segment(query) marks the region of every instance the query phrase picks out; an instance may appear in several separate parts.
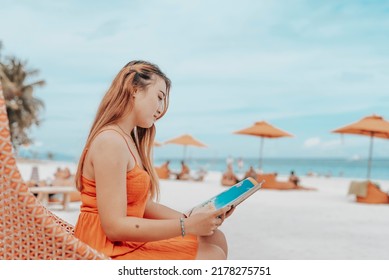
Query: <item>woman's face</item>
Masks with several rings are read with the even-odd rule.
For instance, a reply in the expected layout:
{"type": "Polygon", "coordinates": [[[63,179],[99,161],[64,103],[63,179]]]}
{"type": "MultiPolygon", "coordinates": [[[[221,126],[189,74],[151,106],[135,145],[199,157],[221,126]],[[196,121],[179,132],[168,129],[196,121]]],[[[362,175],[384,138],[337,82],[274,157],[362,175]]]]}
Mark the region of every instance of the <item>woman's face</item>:
{"type": "Polygon", "coordinates": [[[135,102],[134,106],[135,120],[137,126],[144,128],[148,128],[152,126],[162,112],[164,108],[163,107],[165,103],[166,95],[166,85],[164,80],[158,76],[154,76],[154,80],[145,90],[139,91],[135,94],[135,102]]]}

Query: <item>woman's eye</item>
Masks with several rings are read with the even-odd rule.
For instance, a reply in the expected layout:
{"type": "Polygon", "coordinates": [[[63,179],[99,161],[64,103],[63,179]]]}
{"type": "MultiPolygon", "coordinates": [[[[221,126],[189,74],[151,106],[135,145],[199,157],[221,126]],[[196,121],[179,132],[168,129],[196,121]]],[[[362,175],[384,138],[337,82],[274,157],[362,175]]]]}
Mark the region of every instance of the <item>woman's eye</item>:
{"type": "Polygon", "coordinates": [[[164,99],[160,96],[158,96],[158,99],[161,101],[164,99]]]}

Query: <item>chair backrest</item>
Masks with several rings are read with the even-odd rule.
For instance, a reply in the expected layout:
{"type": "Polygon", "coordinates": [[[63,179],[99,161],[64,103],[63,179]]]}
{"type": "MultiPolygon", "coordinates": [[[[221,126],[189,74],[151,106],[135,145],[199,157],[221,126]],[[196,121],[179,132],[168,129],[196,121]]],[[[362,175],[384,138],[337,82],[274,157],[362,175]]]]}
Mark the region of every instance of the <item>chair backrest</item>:
{"type": "Polygon", "coordinates": [[[9,123],[6,110],[6,103],[2,91],[0,81],[0,259],[74,259],[108,259],[108,257],[92,248],[78,239],[73,234],[74,231],[73,226],[64,221],[51,212],[42,205],[29,190],[22,178],[16,164],[10,137],[9,123]]]}
{"type": "Polygon", "coordinates": [[[276,183],[276,175],[273,173],[266,173],[264,174],[258,174],[256,179],[257,179],[258,182],[261,182],[262,180],[266,180],[265,181],[262,188],[266,188],[272,184],[276,183]]]}
{"type": "Polygon", "coordinates": [[[358,196],[365,197],[367,196],[369,181],[351,181],[350,184],[348,191],[348,194],[353,194],[358,196]]]}

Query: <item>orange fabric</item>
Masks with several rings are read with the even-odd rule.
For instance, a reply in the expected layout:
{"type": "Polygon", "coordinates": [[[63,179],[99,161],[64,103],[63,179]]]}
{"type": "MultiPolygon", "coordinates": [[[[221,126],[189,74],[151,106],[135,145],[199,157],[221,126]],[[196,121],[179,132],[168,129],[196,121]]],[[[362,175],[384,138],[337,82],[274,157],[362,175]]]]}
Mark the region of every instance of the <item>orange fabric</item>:
{"type": "Polygon", "coordinates": [[[259,136],[269,138],[290,137],[292,137],[292,135],[271,125],[265,121],[256,122],[256,123],[250,127],[234,132],[236,134],[242,134],[255,136],[259,136]]]}
{"type": "Polygon", "coordinates": [[[184,145],[188,145],[200,147],[206,147],[206,145],[199,141],[193,138],[191,135],[186,134],[167,141],[166,140],[165,144],[173,144],[184,145]]]}
{"type": "Polygon", "coordinates": [[[368,116],[354,123],[341,128],[337,129],[331,132],[338,133],[342,133],[362,135],[387,139],[389,139],[389,122],[384,119],[381,116],[374,115],[368,116]]]}
{"type": "Polygon", "coordinates": [[[389,203],[389,195],[386,193],[378,189],[373,183],[369,182],[368,185],[367,189],[367,193],[366,197],[358,196],[356,196],[356,201],[361,203],[384,204],[389,203]]]}
{"type": "Polygon", "coordinates": [[[290,190],[288,189],[297,189],[297,188],[293,183],[289,182],[281,182],[276,180],[276,175],[271,173],[272,174],[259,174],[257,177],[257,181],[259,182],[263,180],[265,180],[264,184],[263,184],[262,188],[267,189],[290,190]]]}
{"type": "Polygon", "coordinates": [[[276,175],[273,173],[270,173],[266,174],[258,174],[257,179],[258,182],[261,182],[262,180],[266,180],[265,181],[262,187],[264,189],[288,190],[305,190],[314,191],[318,189],[311,187],[306,187],[298,185],[298,186],[291,182],[277,181],[276,179],[276,175]]]}
{"type": "MultiPolygon", "coordinates": [[[[180,236],[166,240],[150,242],[113,242],[108,239],[103,231],[98,213],[96,198],[96,187],[95,182],[86,178],[82,177],[83,189],[81,193],[82,202],[80,215],[75,228],[75,235],[80,239],[86,243],[114,259],[194,259],[197,253],[198,242],[196,236],[187,235],[184,239],[180,236]]],[[[127,216],[139,217],[143,217],[148,197],[150,182],[150,178],[147,172],[137,165],[127,173],[127,216]]]]}

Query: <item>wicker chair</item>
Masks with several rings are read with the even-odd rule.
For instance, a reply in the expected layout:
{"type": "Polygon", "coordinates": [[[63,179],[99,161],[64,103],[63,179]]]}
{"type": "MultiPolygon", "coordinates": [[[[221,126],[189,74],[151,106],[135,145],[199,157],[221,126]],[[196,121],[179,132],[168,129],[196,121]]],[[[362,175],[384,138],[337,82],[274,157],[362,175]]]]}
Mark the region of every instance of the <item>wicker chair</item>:
{"type": "Polygon", "coordinates": [[[74,231],[73,226],[69,224],[52,213],[41,204],[29,190],[22,178],[17,167],[11,144],[9,125],[4,98],[0,81],[0,259],[43,259],[47,260],[52,259],[60,260],[71,259],[108,259],[108,257],[85,244],[78,239],[73,235],[74,231]]]}

